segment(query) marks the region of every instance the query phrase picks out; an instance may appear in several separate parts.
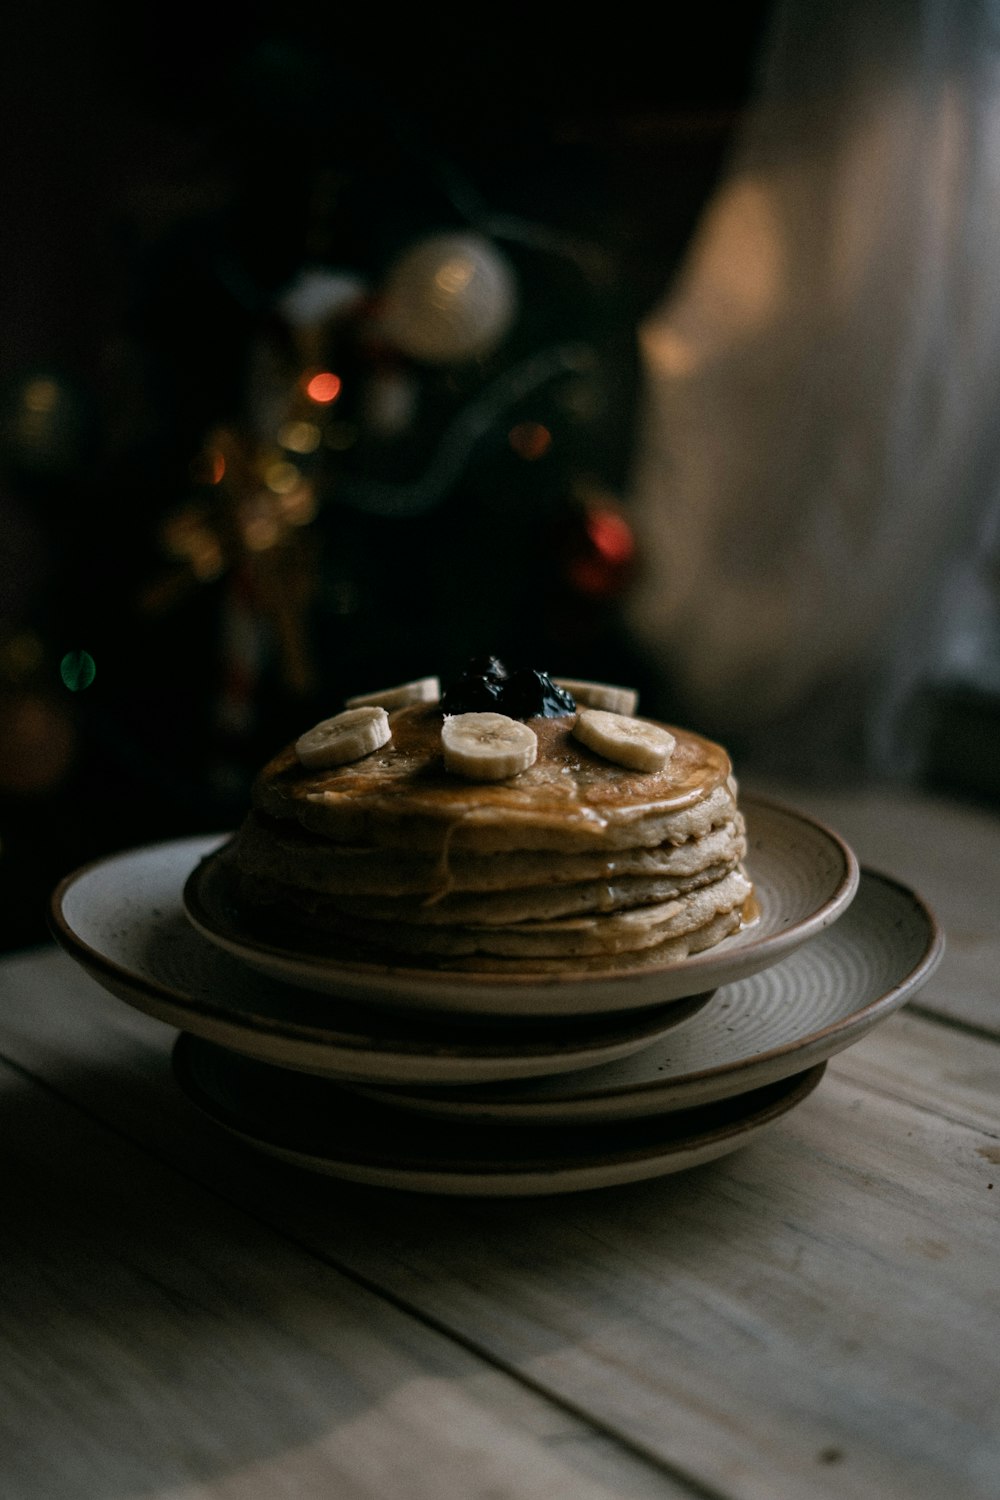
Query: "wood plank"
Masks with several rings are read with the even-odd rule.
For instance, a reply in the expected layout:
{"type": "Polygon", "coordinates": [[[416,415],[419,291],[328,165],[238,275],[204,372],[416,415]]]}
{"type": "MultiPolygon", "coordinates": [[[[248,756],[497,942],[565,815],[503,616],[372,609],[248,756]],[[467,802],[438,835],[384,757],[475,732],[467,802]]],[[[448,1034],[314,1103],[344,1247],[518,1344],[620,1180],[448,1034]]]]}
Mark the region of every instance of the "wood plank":
{"type": "Polygon", "coordinates": [[[533,1391],[142,1151],[5,1064],[0,1064],[2,1213],[0,1217],[0,1492],[6,1500],[117,1500],[129,1494],[176,1500],[274,1500],[277,1496],[437,1500],[443,1495],[574,1500],[691,1500],[692,1491],[533,1391]]]}
{"type": "MultiPolygon", "coordinates": [[[[994,1168],[980,1153],[996,1140],[833,1080],[761,1142],[727,1161],[679,1179],[556,1204],[476,1207],[464,1220],[453,1214],[429,1231],[409,1211],[386,1205],[337,1251],[447,1321],[642,1443],[733,1495],[993,1496],[1000,1459],[1000,1322],[994,1288],[998,1249],[994,1168]]],[[[308,1227],[315,1243],[328,1234],[318,1206],[308,1227]]]]}
{"type": "MultiPolygon", "coordinates": [[[[879,1092],[931,1110],[945,1118],[981,1129],[988,1135],[1000,1137],[1000,1045],[956,1028],[943,1037],[944,1023],[904,1008],[855,1046],[838,1056],[830,1065],[833,1072],[849,1081],[864,1084],[879,1092]]],[[[996,1148],[983,1147],[996,1160],[1000,1160],[996,1148]]]]}
{"type": "Polygon", "coordinates": [[[941,796],[893,788],[871,788],[829,791],[783,783],[747,783],[746,789],[777,798],[828,823],[850,843],[861,861],[912,886],[928,903],[945,929],[947,949],[938,971],[918,997],[920,1006],[1000,1035],[1000,926],[995,915],[1000,889],[1000,815],[941,796]]]}
{"type": "Polygon", "coordinates": [[[896,1500],[994,1500],[1000,1463],[1000,1311],[996,1291],[1000,1183],[994,1157],[1000,1128],[992,1081],[996,1046],[927,1021],[881,1092],[877,1059],[861,1082],[850,1073],[878,1032],[833,1066],[817,1093],[752,1147],[712,1166],[659,1182],[554,1200],[455,1203],[358,1189],[284,1170],[199,1127],[172,1089],[164,1060],[170,1033],[105,996],[59,955],[5,970],[21,999],[0,1018],[0,1046],[101,1116],[115,1121],[228,1197],[557,1396],[678,1473],[697,1476],[708,1492],[750,1500],[881,1495],[896,1500]],[[950,1069],[962,1066],[968,1120],[938,1115],[934,1099],[950,1069]],[[969,1067],[968,1045],[984,1049],[981,1088],[969,1067]],[[905,1097],[891,1097],[909,1070],[912,1085],[905,1097]]]}

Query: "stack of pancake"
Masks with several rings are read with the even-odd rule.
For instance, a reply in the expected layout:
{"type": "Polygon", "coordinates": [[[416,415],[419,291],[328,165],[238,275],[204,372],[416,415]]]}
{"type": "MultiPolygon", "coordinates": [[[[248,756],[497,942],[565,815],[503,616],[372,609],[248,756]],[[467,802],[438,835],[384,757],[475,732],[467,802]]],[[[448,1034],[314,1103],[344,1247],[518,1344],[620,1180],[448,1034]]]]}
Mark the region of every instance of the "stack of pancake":
{"type": "Polygon", "coordinates": [[[396,964],[518,974],[614,969],[672,962],[712,946],[741,927],[753,889],[742,864],[747,844],[730,762],[722,746],[672,727],[673,751],[657,770],[632,770],[585,746],[574,733],[575,713],[527,719],[538,741],[534,764],[498,782],[469,781],[446,768],[440,743],[444,718],[440,701],[412,703],[388,712],[388,743],[348,763],[318,769],[304,765],[292,744],[278,754],[256,777],[251,811],[223,854],[243,908],[289,940],[328,945],[331,954],[396,964]]]}

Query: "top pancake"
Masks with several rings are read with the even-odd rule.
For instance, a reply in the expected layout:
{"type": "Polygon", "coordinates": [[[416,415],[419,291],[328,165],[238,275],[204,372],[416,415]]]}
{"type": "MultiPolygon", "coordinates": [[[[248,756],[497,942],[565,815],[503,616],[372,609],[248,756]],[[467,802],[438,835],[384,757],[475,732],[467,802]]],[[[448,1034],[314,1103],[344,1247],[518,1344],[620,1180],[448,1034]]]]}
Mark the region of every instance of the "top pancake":
{"type": "Polygon", "coordinates": [[[574,715],[528,720],[539,741],[536,764],[503,782],[470,782],[445,770],[440,742],[442,715],[438,704],[413,704],[389,714],[392,738],[386,746],[358,761],[320,771],[305,770],[290,745],[277,754],[255,779],[253,806],[267,817],[294,821],[312,833],[344,843],[440,853],[443,849],[481,853],[515,850],[583,851],[588,849],[650,847],[700,836],[732,817],[737,803],[729,756],[721,746],[685,730],[671,727],[677,745],[661,771],[631,772],[591,752],[571,735],[574,715]]]}

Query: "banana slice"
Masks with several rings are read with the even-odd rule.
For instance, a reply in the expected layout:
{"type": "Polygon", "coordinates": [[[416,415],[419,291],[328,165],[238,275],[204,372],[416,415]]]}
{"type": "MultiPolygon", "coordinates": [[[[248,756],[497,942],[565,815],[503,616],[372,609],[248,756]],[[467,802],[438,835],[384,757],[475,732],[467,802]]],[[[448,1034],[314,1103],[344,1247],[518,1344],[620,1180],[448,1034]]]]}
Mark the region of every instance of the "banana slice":
{"type": "Polygon", "coordinates": [[[391,738],[391,731],[384,707],[372,705],[349,709],[319,723],[296,740],[295,751],[301,764],[310,769],[321,769],[351,762],[360,759],[385,745],[391,738]]]}
{"type": "Polygon", "coordinates": [[[586,708],[580,711],[571,731],[583,744],[603,757],[631,770],[652,771],[661,769],[673,753],[676,741],[668,731],[648,721],[598,709],[586,708]]]}
{"type": "Polygon", "coordinates": [[[389,711],[412,703],[436,701],[440,696],[440,682],[437,676],[429,676],[398,685],[379,691],[351,697],[346,700],[346,708],[351,709],[368,706],[379,706],[389,711]]]}
{"type": "Polygon", "coordinates": [[[621,686],[581,680],[555,678],[556,685],[569,691],[579,706],[594,708],[613,712],[628,716],[635,715],[639,696],[636,690],[621,686]]]}
{"type": "Polygon", "coordinates": [[[516,774],[532,765],[537,757],[537,738],[533,730],[525,723],[495,712],[471,712],[445,716],[441,733],[445,765],[448,770],[473,780],[482,781],[501,780],[516,774]]]}

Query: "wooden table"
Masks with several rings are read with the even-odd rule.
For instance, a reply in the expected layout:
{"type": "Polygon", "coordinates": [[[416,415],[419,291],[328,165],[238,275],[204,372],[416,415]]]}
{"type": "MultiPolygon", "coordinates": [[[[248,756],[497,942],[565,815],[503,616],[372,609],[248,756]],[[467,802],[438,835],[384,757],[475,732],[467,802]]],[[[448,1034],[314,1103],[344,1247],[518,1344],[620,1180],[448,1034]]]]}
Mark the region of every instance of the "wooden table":
{"type": "Polygon", "coordinates": [[[715,1163],[646,1183],[546,1199],[448,1200],[351,1186],[283,1167],[211,1128],[177,1090],[168,1065],[174,1033],[105,994],[57,949],[16,954],[0,963],[3,1209],[0,1215],[0,1495],[5,1500],[167,1500],[390,1497],[394,1500],[608,1500],[847,1497],[961,1500],[1000,1493],[1000,819],[943,801],[869,791],[824,797],[781,789],[787,799],[828,819],[869,863],[915,885],[944,922],[949,948],[937,973],[911,1004],[831,1063],[819,1089],[754,1143],[715,1163]]]}

